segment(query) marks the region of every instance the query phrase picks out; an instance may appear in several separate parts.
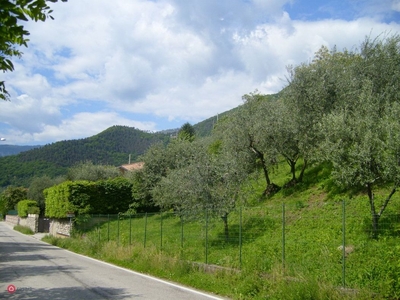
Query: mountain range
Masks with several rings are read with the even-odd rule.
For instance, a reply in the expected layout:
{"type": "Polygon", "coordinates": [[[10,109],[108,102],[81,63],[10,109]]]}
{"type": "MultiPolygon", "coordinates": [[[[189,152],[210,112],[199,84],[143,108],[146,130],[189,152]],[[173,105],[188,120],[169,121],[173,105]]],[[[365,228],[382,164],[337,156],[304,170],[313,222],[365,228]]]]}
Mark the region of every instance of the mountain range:
{"type": "MultiPolygon", "coordinates": [[[[81,139],[60,141],[42,146],[24,146],[0,145],[0,187],[5,187],[9,185],[20,186],[28,186],[32,178],[46,175],[50,177],[54,177],[66,174],[68,168],[80,162],[90,161],[95,164],[111,165],[116,166],[136,161],[152,144],[159,142],[168,143],[172,136],[176,135],[179,129],[166,130],[154,133],[144,131],[131,127],[115,125],[100,133],[91,137],[81,139]]],[[[197,136],[202,137],[210,135],[215,124],[218,120],[218,115],[193,125],[196,131],[197,136]]],[[[229,111],[220,115],[220,117],[230,112],[229,111]]]]}

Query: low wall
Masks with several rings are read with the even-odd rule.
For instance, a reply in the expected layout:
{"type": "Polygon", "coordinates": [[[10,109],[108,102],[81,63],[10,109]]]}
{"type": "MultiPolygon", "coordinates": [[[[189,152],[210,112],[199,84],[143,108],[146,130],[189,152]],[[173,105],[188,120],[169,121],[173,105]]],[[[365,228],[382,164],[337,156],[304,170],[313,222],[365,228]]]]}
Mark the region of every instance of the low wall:
{"type": "Polygon", "coordinates": [[[28,217],[24,218],[20,218],[19,216],[13,215],[6,215],[6,222],[16,225],[20,225],[22,226],[29,227],[33,232],[37,233],[38,231],[38,229],[39,215],[35,214],[29,214],[28,217]]]}
{"type": "Polygon", "coordinates": [[[16,225],[19,225],[20,220],[19,216],[15,215],[6,215],[6,219],[5,217],[6,222],[16,225]]]}
{"type": "MultiPolygon", "coordinates": [[[[65,236],[69,237],[72,229],[72,226],[69,219],[50,219],[49,234],[55,236],[65,236]]],[[[19,216],[11,215],[6,215],[6,222],[15,225],[19,225],[29,227],[33,232],[37,233],[38,231],[39,219],[39,215],[29,214],[27,218],[20,218],[19,216]]]]}
{"type": "Polygon", "coordinates": [[[49,234],[53,236],[65,236],[69,237],[71,232],[72,226],[69,219],[51,219],[50,221],[50,225],[49,234]]]}
{"type": "Polygon", "coordinates": [[[20,221],[20,225],[25,226],[31,228],[32,231],[36,233],[38,232],[38,229],[39,215],[35,214],[28,214],[28,217],[26,218],[21,218],[20,221]]]}

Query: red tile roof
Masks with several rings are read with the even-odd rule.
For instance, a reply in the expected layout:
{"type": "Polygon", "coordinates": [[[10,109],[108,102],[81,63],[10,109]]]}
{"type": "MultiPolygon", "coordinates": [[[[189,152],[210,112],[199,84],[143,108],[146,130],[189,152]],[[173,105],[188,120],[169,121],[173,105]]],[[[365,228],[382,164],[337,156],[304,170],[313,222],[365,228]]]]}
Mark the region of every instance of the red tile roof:
{"type": "Polygon", "coordinates": [[[122,165],[119,167],[121,171],[125,172],[126,171],[133,171],[142,169],[144,165],[144,162],[134,162],[136,163],[126,164],[122,165]]]}

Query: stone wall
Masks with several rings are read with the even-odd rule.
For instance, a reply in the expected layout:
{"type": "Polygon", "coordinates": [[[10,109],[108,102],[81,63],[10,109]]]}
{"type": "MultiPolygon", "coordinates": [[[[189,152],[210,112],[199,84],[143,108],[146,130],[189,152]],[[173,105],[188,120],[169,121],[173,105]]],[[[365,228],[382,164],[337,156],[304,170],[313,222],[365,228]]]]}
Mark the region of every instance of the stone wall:
{"type": "Polygon", "coordinates": [[[6,215],[6,219],[5,217],[6,222],[16,225],[19,225],[20,220],[19,216],[15,215],[6,215]]]}
{"type": "Polygon", "coordinates": [[[28,217],[24,218],[20,218],[19,216],[11,215],[6,215],[6,222],[8,222],[15,225],[19,225],[23,226],[28,227],[34,232],[37,233],[38,231],[38,227],[39,215],[35,214],[28,214],[28,217]]]}
{"type": "Polygon", "coordinates": [[[69,219],[51,219],[50,224],[49,234],[53,236],[65,236],[69,237],[72,227],[69,219]]]}
{"type": "MultiPolygon", "coordinates": [[[[69,238],[72,227],[69,219],[51,219],[50,222],[49,234],[55,236],[65,236],[69,238]]],[[[39,216],[37,215],[29,214],[27,218],[20,218],[19,216],[11,215],[6,215],[6,222],[10,223],[14,225],[18,225],[25,226],[31,228],[33,232],[37,233],[38,231],[39,216]]]]}
{"type": "Polygon", "coordinates": [[[32,231],[36,233],[38,232],[38,229],[39,215],[35,214],[28,214],[28,217],[26,218],[21,218],[20,221],[20,225],[25,226],[31,228],[32,231]]]}

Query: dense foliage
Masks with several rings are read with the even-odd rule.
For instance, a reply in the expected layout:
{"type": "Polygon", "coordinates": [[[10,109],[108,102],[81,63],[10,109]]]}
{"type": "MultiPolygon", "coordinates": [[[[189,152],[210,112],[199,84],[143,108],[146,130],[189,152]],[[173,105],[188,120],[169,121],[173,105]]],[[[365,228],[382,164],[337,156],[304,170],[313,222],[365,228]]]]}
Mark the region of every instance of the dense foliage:
{"type": "Polygon", "coordinates": [[[95,165],[91,161],[79,163],[69,168],[65,179],[72,181],[85,180],[94,181],[101,180],[118,177],[121,175],[119,169],[114,166],[102,165],[95,165]]]}
{"type": "Polygon", "coordinates": [[[6,187],[10,185],[21,186],[28,187],[31,181],[34,177],[43,176],[47,175],[51,177],[55,177],[63,175],[67,172],[67,168],[58,165],[44,160],[33,160],[25,162],[21,162],[20,154],[0,158],[0,166],[2,170],[0,174],[0,186],[6,187]]]}
{"type": "Polygon", "coordinates": [[[21,200],[23,201],[19,201],[17,205],[18,215],[19,217],[24,218],[28,216],[28,214],[39,214],[40,210],[36,201],[32,200],[21,200]]]}
{"type": "Polygon", "coordinates": [[[40,211],[39,215],[44,216],[45,210],[45,201],[43,191],[47,188],[60,183],[64,181],[64,177],[60,177],[50,178],[49,176],[45,175],[45,176],[38,177],[34,177],[31,182],[28,188],[27,195],[28,199],[35,200],[40,210],[40,211]]]}
{"type": "Polygon", "coordinates": [[[27,189],[22,187],[17,187],[9,186],[1,193],[0,198],[0,213],[4,216],[6,215],[8,211],[12,210],[16,210],[18,202],[23,200],[27,198],[27,189]]]}
{"type": "Polygon", "coordinates": [[[321,159],[333,163],[333,175],[337,183],[348,188],[354,187],[365,190],[368,198],[372,219],[373,237],[377,236],[379,220],[400,184],[400,122],[399,118],[400,108],[400,93],[398,88],[400,81],[400,35],[395,36],[374,40],[366,39],[362,45],[360,53],[355,54],[346,52],[342,53],[324,51],[314,64],[320,65],[337,66],[324,71],[331,76],[334,75],[334,85],[330,92],[331,97],[326,101],[330,107],[313,129],[317,141],[321,159]],[[374,196],[374,190],[380,185],[388,185],[392,187],[388,194],[378,198],[374,196]]]}
{"type": "Polygon", "coordinates": [[[183,124],[178,132],[177,137],[178,139],[192,141],[195,139],[195,135],[196,135],[195,129],[191,124],[187,122],[188,123],[183,124]]]}
{"type": "Polygon", "coordinates": [[[68,213],[74,213],[78,215],[82,215],[92,213],[113,214],[126,211],[133,202],[132,195],[132,185],[129,180],[120,177],[118,178],[96,181],[66,181],[60,184],[44,190],[46,207],[45,214],[47,217],[58,218],[66,218],[68,213]]]}
{"type": "Polygon", "coordinates": [[[182,214],[198,215],[199,210],[207,208],[220,216],[222,211],[235,206],[234,193],[249,173],[262,169],[266,184],[265,195],[271,196],[282,188],[273,183],[273,171],[282,159],[290,166],[291,178],[282,187],[289,188],[303,182],[306,169],[313,164],[325,163],[333,167],[332,175],[338,184],[348,189],[365,189],[371,211],[373,235],[376,236],[379,220],[400,183],[400,121],[398,117],[400,112],[400,72],[400,35],[392,35],[373,40],[367,38],[358,50],[341,52],[334,48],[330,50],[323,46],[311,61],[289,69],[288,84],[278,97],[270,97],[256,92],[243,96],[244,104],[217,124],[210,141],[205,139],[190,143],[182,139],[165,147],[152,148],[144,155],[145,167],[135,188],[137,193],[150,199],[164,209],[172,208],[182,214]],[[389,194],[378,199],[374,195],[374,186],[393,185],[389,194]],[[224,209],[216,208],[215,203],[224,209]],[[223,192],[226,187],[230,193],[223,192]],[[228,183],[227,178],[234,181],[228,183]],[[215,152],[212,156],[211,149],[215,152]]]}
{"type": "MultiPolygon", "coordinates": [[[[177,139],[166,145],[160,143],[152,145],[146,153],[140,158],[144,162],[145,168],[133,173],[132,172],[133,188],[133,198],[144,204],[156,205],[158,206],[161,204],[155,202],[152,195],[153,190],[159,183],[166,176],[172,171],[188,165],[194,155],[195,155],[197,142],[191,142],[187,140],[181,140],[177,139]]],[[[172,206],[167,207],[172,209],[172,206]]]]}

